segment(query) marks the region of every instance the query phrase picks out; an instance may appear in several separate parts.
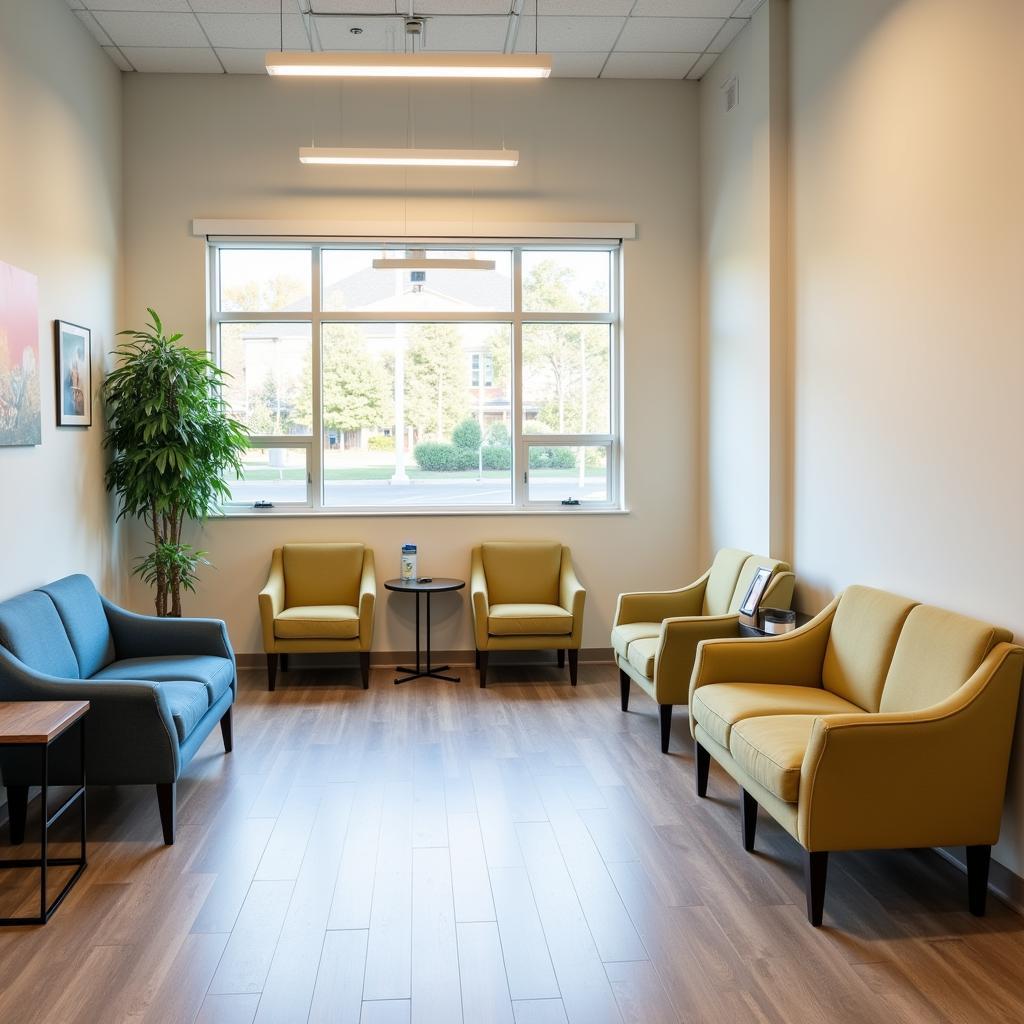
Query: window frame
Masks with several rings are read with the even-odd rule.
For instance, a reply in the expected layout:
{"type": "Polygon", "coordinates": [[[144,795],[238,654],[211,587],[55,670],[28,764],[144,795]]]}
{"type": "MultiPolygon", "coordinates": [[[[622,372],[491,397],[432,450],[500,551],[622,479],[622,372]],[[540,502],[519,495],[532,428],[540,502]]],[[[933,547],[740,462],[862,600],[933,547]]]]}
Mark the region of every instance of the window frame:
{"type": "Polygon", "coordinates": [[[312,425],[310,435],[250,435],[251,448],[293,447],[306,449],[307,501],[275,503],[273,509],[257,510],[252,502],[226,501],[220,508],[225,515],[416,515],[513,514],[527,512],[559,512],[572,514],[624,511],[622,424],[622,316],[621,303],[622,245],[621,241],[529,240],[376,239],[360,238],[271,239],[263,236],[250,238],[208,239],[207,351],[216,363],[221,366],[220,325],[226,323],[310,323],[311,330],[312,425]],[[511,502],[498,504],[424,505],[332,505],[324,503],[324,434],[321,412],[323,325],[335,323],[367,324],[372,323],[493,323],[511,326],[510,403],[510,431],[512,439],[511,502]],[[418,248],[473,252],[512,251],[511,310],[495,312],[466,312],[440,311],[429,316],[377,309],[370,313],[322,309],[322,252],[335,249],[374,250],[385,248],[418,248]],[[523,372],[523,326],[530,323],[547,324],[595,323],[609,326],[609,433],[524,433],[523,372]],[[309,249],[311,253],[311,311],[220,312],[220,251],[227,249],[309,249]],[[523,251],[599,251],[609,253],[609,309],[603,313],[531,312],[523,309],[523,251]],[[607,500],[565,505],[563,500],[529,500],[529,447],[574,446],[607,448],[607,500]]]}

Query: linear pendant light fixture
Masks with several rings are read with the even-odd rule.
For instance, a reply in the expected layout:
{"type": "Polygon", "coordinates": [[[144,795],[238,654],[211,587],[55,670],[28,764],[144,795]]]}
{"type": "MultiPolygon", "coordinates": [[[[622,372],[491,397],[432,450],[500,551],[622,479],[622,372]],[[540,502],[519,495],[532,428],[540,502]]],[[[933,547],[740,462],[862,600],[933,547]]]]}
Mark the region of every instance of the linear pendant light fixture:
{"type": "Polygon", "coordinates": [[[515,150],[436,149],[416,148],[347,148],[301,147],[299,151],[300,162],[307,164],[336,165],[448,167],[517,167],[519,162],[519,153],[515,150]]]}
{"type": "Polygon", "coordinates": [[[421,51],[409,53],[297,52],[272,52],[266,52],[266,67],[269,74],[279,76],[379,78],[473,78],[496,79],[537,79],[550,77],[551,72],[550,55],[540,54],[427,53],[421,51]]]}
{"type": "Polygon", "coordinates": [[[462,259],[454,258],[427,258],[425,249],[408,249],[406,257],[391,257],[375,258],[372,262],[373,269],[394,270],[480,270],[491,271],[495,269],[496,261],[492,260],[473,258],[462,259]]]}

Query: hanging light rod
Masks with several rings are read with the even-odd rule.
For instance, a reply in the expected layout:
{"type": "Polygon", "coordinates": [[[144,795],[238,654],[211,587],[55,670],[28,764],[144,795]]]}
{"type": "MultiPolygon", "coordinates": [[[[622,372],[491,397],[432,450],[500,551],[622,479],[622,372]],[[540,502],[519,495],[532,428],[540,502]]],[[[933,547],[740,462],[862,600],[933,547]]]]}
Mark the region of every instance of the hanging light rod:
{"type": "Polygon", "coordinates": [[[375,258],[372,262],[373,269],[392,270],[475,270],[494,271],[496,264],[495,260],[472,258],[428,258],[424,249],[408,249],[406,257],[391,257],[375,258]]]}
{"type": "Polygon", "coordinates": [[[519,162],[519,153],[515,150],[428,149],[336,148],[302,147],[299,151],[300,162],[308,164],[382,166],[465,167],[516,167],[519,162]]]}
{"type": "Polygon", "coordinates": [[[266,52],[266,67],[269,74],[283,76],[405,78],[477,78],[536,79],[549,77],[551,73],[551,56],[540,54],[414,53],[284,52],[266,52]]]}

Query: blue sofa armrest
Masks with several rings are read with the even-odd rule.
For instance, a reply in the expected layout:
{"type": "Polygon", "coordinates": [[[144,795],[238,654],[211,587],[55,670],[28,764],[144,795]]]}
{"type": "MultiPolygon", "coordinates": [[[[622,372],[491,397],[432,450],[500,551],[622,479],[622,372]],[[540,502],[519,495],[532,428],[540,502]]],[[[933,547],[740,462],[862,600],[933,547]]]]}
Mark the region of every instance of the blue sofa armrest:
{"type": "MultiPolygon", "coordinates": [[[[88,700],[91,706],[86,719],[90,772],[104,778],[106,765],[125,765],[130,769],[124,782],[174,782],[180,770],[180,754],[176,731],[168,703],[159,683],[144,681],[124,681],[108,682],[49,676],[33,670],[0,646],[0,690],[6,700],[88,700]]],[[[125,773],[119,768],[116,775],[121,776],[125,773]]]]}
{"type": "Polygon", "coordinates": [[[132,613],[103,598],[103,605],[113,637],[117,659],[158,656],[189,655],[211,655],[230,659],[234,665],[235,657],[223,620],[208,618],[168,618],[132,613]]]}

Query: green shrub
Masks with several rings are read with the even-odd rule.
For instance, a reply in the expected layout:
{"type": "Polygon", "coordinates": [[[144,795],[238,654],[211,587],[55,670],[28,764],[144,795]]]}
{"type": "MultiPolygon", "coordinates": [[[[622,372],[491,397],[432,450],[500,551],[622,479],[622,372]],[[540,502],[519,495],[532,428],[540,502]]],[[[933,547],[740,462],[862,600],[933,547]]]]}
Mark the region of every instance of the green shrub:
{"type": "Polygon", "coordinates": [[[476,419],[468,418],[456,426],[452,433],[452,442],[456,447],[477,452],[481,446],[482,440],[482,432],[476,419]]]}
{"type": "Polygon", "coordinates": [[[395,438],[391,436],[379,435],[374,435],[369,438],[368,443],[368,450],[379,452],[392,452],[395,448],[395,438]]]}
{"type": "Polygon", "coordinates": [[[512,461],[511,447],[500,445],[490,444],[482,447],[483,470],[494,470],[507,471],[511,469],[512,461]]]}
{"type": "Polygon", "coordinates": [[[476,451],[441,442],[424,441],[414,447],[414,457],[420,469],[427,472],[456,472],[476,469],[478,465],[478,455],[476,451]]]}
{"type": "Polygon", "coordinates": [[[531,469],[571,469],[576,467],[576,458],[575,453],[571,448],[563,447],[530,447],[529,464],[531,469]]]}
{"type": "Polygon", "coordinates": [[[501,422],[497,422],[492,424],[488,431],[486,443],[488,447],[494,447],[511,448],[511,437],[507,426],[501,422]]]}

